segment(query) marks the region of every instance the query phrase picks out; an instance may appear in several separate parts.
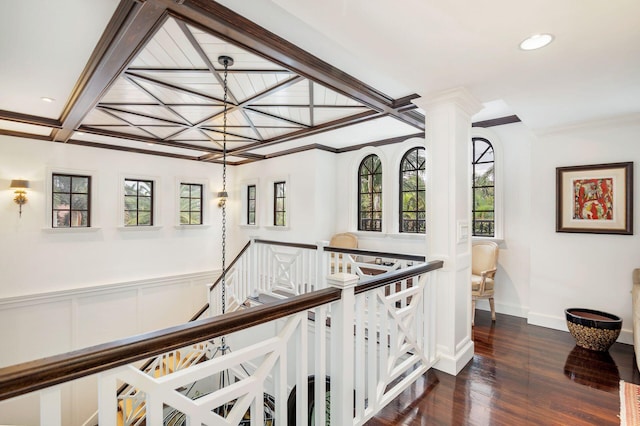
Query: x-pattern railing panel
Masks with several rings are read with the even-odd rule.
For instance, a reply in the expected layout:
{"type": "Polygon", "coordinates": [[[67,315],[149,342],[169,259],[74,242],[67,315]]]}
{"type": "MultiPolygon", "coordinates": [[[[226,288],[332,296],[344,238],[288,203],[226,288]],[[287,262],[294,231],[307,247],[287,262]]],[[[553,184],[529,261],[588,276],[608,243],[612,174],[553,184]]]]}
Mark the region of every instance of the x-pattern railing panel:
{"type": "Polygon", "coordinates": [[[424,348],[424,329],[422,323],[428,274],[417,277],[408,278],[372,291],[359,294],[356,298],[355,355],[355,384],[356,392],[354,424],[362,424],[392,400],[413,381],[431,367],[434,362],[424,348]]]}
{"type": "MultiPolygon", "coordinates": [[[[238,425],[251,406],[252,421],[262,425],[264,390],[274,374],[279,378],[278,383],[284,382],[285,386],[276,386],[277,398],[286,401],[287,395],[286,378],[287,348],[295,332],[306,328],[307,320],[307,313],[303,312],[289,317],[276,336],[193,365],[189,368],[173,372],[165,376],[154,377],[130,365],[118,368],[102,374],[100,382],[100,392],[104,394],[116,394],[115,384],[119,381],[124,382],[136,390],[135,396],[139,405],[143,405],[146,411],[146,424],[161,424],[163,416],[163,407],[168,406],[185,414],[189,424],[206,425],[238,425]],[[229,384],[206,395],[193,399],[183,394],[180,390],[197,381],[240,370],[247,374],[241,375],[234,375],[229,384]],[[215,410],[228,403],[230,409],[224,416],[215,410]],[[242,364],[250,364],[254,366],[249,372],[242,364]]],[[[116,424],[114,414],[101,409],[100,424],[116,424]]],[[[283,405],[279,404],[276,408],[280,418],[284,418],[283,405]]]]}

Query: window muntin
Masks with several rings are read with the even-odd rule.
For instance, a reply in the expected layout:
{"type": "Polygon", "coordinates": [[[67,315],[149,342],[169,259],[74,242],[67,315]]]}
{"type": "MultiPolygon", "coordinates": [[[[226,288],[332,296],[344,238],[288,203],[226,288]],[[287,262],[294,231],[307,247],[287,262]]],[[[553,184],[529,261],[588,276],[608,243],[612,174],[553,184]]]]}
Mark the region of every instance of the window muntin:
{"type": "Polygon", "coordinates": [[[256,225],[256,185],[247,185],[247,225],[256,225]]]}
{"type": "Polygon", "coordinates": [[[415,147],[406,152],[401,161],[399,174],[400,186],[399,192],[400,196],[399,204],[400,208],[400,215],[399,231],[405,233],[426,233],[426,189],[425,185],[426,167],[425,149],[421,147],[415,147]]]}
{"type": "Polygon", "coordinates": [[[365,231],[374,231],[381,232],[382,228],[382,166],[379,158],[376,154],[371,154],[364,158],[360,164],[358,172],[358,230],[365,231]]]}
{"type": "Polygon", "coordinates": [[[203,184],[184,183],[180,183],[180,225],[201,225],[203,216],[203,184]]]}
{"type": "Polygon", "coordinates": [[[52,173],[52,228],[90,227],[91,176],[86,176],[52,173]]]}
{"type": "Polygon", "coordinates": [[[153,226],[153,192],[154,182],[150,180],[129,179],[125,179],[124,184],[124,222],[125,226],[153,226]]]}
{"type": "Polygon", "coordinates": [[[281,181],[279,182],[274,182],[274,226],[286,226],[286,182],[281,181]]]}
{"type": "Polygon", "coordinates": [[[472,173],[472,191],[473,195],[472,216],[472,236],[491,237],[495,237],[495,167],[494,150],[492,145],[487,139],[477,137],[472,139],[473,152],[472,173]]]}

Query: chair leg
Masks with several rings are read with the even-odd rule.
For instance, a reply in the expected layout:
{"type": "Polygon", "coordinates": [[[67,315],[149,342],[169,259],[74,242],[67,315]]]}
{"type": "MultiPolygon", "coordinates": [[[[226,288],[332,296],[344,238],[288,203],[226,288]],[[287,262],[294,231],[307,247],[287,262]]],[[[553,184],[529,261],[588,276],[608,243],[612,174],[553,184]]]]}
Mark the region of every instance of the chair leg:
{"type": "Polygon", "coordinates": [[[496,320],[495,307],[494,299],[492,296],[490,299],[489,297],[489,301],[491,312],[491,317],[493,322],[497,321],[496,320]]]}
{"type": "Polygon", "coordinates": [[[472,326],[474,326],[475,317],[476,301],[475,299],[472,299],[472,326]]]}

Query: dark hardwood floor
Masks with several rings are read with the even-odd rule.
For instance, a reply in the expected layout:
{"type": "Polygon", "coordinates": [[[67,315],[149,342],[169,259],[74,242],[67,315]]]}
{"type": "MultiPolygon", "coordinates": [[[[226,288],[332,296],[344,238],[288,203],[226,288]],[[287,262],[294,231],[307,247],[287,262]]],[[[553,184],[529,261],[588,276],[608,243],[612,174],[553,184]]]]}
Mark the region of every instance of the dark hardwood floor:
{"type": "Polygon", "coordinates": [[[498,314],[496,323],[492,323],[488,312],[478,310],[473,334],[475,353],[473,360],[455,377],[432,369],[365,425],[367,426],[388,425],[532,425],[619,425],[619,380],[640,383],[640,374],[635,364],[633,346],[617,343],[608,352],[602,353],[585,350],[577,346],[569,333],[526,324],[526,319],[498,314]]]}

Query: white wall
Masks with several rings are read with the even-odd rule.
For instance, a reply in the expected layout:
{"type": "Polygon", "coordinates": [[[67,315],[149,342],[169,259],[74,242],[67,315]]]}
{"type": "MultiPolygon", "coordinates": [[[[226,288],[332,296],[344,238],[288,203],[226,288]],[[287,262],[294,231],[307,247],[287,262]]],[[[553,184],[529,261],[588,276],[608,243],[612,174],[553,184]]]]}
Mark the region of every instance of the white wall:
{"type": "Polygon", "coordinates": [[[612,235],[555,233],[555,167],[634,161],[635,165],[634,179],[635,193],[637,199],[638,177],[637,166],[640,162],[640,122],[636,116],[609,121],[597,122],[540,135],[531,147],[532,184],[530,188],[531,206],[530,238],[531,246],[529,323],[536,324],[565,330],[564,309],[572,307],[581,307],[607,311],[623,318],[623,330],[620,340],[628,343],[632,343],[631,300],[631,275],[634,268],[639,267],[640,242],[637,201],[634,210],[635,235],[612,235]]]}
{"type": "Polygon", "coordinates": [[[424,139],[414,138],[399,144],[386,145],[379,147],[364,147],[359,150],[343,153],[336,156],[336,175],[335,232],[352,232],[358,236],[359,247],[366,249],[409,254],[426,254],[426,240],[424,235],[414,234],[403,234],[398,232],[398,206],[399,202],[398,191],[399,186],[398,175],[399,165],[403,155],[412,147],[419,146],[424,147],[424,139]],[[383,232],[363,232],[357,230],[357,198],[358,168],[363,158],[370,154],[377,154],[381,160],[383,171],[383,232]]]}
{"type": "Polygon", "coordinates": [[[187,273],[219,269],[220,213],[212,197],[204,208],[209,212],[209,227],[178,228],[177,179],[208,181],[215,192],[221,175],[220,166],[166,158],[17,138],[0,135],[0,210],[3,219],[0,223],[0,298],[84,287],[187,273]],[[47,205],[48,189],[46,184],[51,172],[58,170],[93,173],[96,180],[96,192],[92,207],[94,212],[93,231],[81,231],[51,230],[50,215],[47,205]],[[124,175],[149,176],[156,180],[157,223],[161,227],[153,230],[122,229],[121,182],[124,175]],[[23,207],[22,218],[18,217],[18,206],[13,203],[13,191],[9,189],[10,180],[20,178],[30,180],[31,186],[27,194],[29,201],[23,207]]]}
{"type": "Polygon", "coordinates": [[[279,241],[315,244],[316,242],[330,239],[333,232],[335,169],[335,154],[317,150],[303,152],[239,166],[235,167],[236,184],[233,192],[235,217],[235,222],[239,224],[246,223],[243,186],[255,183],[257,192],[257,226],[241,226],[233,231],[238,233],[233,237],[242,245],[252,236],[279,241]],[[287,227],[273,227],[273,203],[272,192],[273,182],[284,179],[287,183],[286,205],[287,217],[287,227]]]}
{"type": "MultiPolygon", "coordinates": [[[[531,147],[535,142],[535,137],[523,123],[515,123],[485,129],[474,129],[471,134],[483,136],[492,142],[499,161],[496,165],[496,174],[501,167],[502,201],[503,211],[502,222],[503,237],[499,244],[500,250],[495,292],[496,311],[526,318],[529,309],[530,241],[531,200],[531,147]]],[[[488,301],[479,300],[478,309],[489,309],[488,301]]]]}

